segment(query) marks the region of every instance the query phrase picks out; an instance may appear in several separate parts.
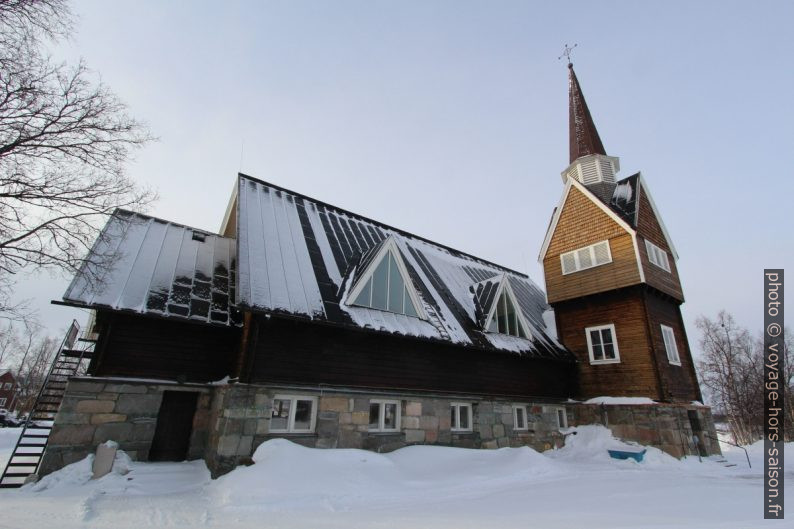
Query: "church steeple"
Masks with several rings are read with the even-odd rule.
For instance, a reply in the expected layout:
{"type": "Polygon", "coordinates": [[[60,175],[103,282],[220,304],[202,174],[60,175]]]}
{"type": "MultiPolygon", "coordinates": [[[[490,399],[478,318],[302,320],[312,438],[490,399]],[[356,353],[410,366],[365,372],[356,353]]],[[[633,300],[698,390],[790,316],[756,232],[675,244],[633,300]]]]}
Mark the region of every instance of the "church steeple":
{"type": "Polygon", "coordinates": [[[570,149],[570,164],[583,156],[594,154],[607,155],[590,113],[572,64],[568,62],[569,76],[569,127],[570,149]]]}
{"type": "Polygon", "coordinates": [[[603,145],[590,113],[572,64],[569,61],[569,125],[570,165],[561,174],[564,183],[569,177],[575,179],[587,186],[596,186],[598,194],[611,193],[612,189],[606,189],[615,184],[615,175],[619,170],[619,161],[617,157],[607,156],[603,145]]]}

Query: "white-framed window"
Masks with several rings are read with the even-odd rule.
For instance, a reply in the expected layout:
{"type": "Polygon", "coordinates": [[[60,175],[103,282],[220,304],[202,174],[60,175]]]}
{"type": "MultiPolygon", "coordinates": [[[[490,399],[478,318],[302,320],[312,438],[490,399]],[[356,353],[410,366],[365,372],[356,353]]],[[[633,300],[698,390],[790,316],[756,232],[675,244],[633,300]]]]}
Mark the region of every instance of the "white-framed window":
{"type": "Polygon", "coordinates": [[[681,362],[673,329],[670,327],[662,324],[661,329],[668,360],[670,364],[680,366],[681,362]]]}
{"type": "Polygon", "coordinates": [[[645,240],[645,243],[649,261],[656,266],[668,272],[671,272],[668,255],[664,250],[647,240],[645,240]]]}
{"type": "Polygon", "coordinates": [[[472,431],[472,407],[470,403],[451,403],[451,431],[472,431]]]}
{"type": "Polygon", "coordinates": [[[514,430],[528,430],[527,406],[522,404],[513,404],[514,430]]]}
{"type": "Polygon", "coordinates": [[[488,332],[505,334],[522,338],[527,338],[527,334],[521,313],[511,287],[506,283],[508,280],[505,276],[500,293],[495,305],[492,309],[489,322],[486,328],[488,332]]]}
{"type": "Polygon", "coordinates": [[[10,390],[12,387],[12,383],[8,382],[4,383],[3,389],[8,390],[10,390]]]}
{"type": "Polygon", "coordinates": [[[369,431],[374,432],[395,432],[400,430],[401,414],[400,401],[372,399],[370,400],[369,421],[369,431]]]}
{"type": "Polygon", "coordinates": [[[590,360],[591,364],[619,363],[620,360],[614,323],[600,326],[589,327],[585,329],[590,360]]]}
{"type": "Polygon", "coordinates": [[[273,398],[269,432],[275,433],[309,433],[315,431],[317,408],[317,397],[293,395],[277,395],[273,398]]]}
{"type": "Polygon", "coordinates": [[[348,298],[349,304],[406,315],[423,319],[424,315],[419,298],[410,280],[407,270],[394,240],[390,236],[372,261],[363,272],[361,277],[352,289],[348,298]]]}
{"type": "Polygon", "coordinates": [[[563,276],[572,273],[602,265],[612,262],[610,246],[608,239],[588,246],[564,253],[560,255],[563,276]]]}
{"type": "Polygon", "coordinates": [[[565,407],[561,406],[544,406],[543,409],[544,413],[553,413],[555,418],[556,424],[559,429],[567,428],[568,425],[567,420],[567,415],[565,407]]]}
{"type": "Polygon", "coordinates": [[[0,407],[4,407],[6,404],[7,398],[0,398],[0,407]]]}

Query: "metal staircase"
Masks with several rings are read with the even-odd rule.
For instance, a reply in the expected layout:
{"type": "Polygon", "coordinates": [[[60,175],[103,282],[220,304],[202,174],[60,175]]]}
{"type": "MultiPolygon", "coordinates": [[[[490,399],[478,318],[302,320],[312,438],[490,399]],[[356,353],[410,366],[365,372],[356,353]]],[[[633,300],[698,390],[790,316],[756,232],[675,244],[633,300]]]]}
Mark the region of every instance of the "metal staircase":
{"type": "Polygon", "coordinates": [[[87,338],[78,339],[80,327],[77,322],[73,321],[66,334],[56,355],[25,423],[19,438],[0,480],[0,488],[20,488],[29,476],[36,473],[42,460],[54,422],[55,416],[63,399],[69,377],[84,373],[87,366],[86,360],[90,359],[93,352],[94,340],[87,338]]]}

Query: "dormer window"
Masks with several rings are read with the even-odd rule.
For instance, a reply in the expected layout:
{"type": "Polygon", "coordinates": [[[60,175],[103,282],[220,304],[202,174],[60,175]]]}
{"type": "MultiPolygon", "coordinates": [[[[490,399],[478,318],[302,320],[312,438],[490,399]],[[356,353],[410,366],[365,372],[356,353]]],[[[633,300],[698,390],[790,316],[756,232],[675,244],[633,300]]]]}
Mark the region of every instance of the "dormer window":
{"type": "Polygon", "coordinates": [[[412,286],[404,263],[394,240],[390,236],[382,245],[356,282],[348,298],[350,304],[415,317],[422,318],[423,314],[418,296],[412,286]]]}
{"type": "Polygon", "coordinates": [[[645,239],[645,243],[649,261],[656,266],[668,272],[671,272],[671,270],[667,253],[661,248],[645,239]]]}
{"type": "Polygon", "coordinates": [[[560,255],[563,276],[564,275],[591,268],[612,262],[609,241],[602,241],[595,244],[564,253],[560,255]]]}
{"type": "Polygon", "coordinates": [[[503,289],[495,307],[490,323],[487,329],[490,332],[496,332],[502,334],[506,334],[522,338],[526,338],[526,334],[519,320],[518,311],[515,303],[508,293],[507,289],[503,289]]]}
{"type": "Polygon", "coordinates": [[[503,274],[502,276],[493,278],[474,285],[472,289],[476,303],[478,307],[479,321],[485,331],[513,336],[520,338],[529,338],[530,334],[507,275],[503,274]]]}

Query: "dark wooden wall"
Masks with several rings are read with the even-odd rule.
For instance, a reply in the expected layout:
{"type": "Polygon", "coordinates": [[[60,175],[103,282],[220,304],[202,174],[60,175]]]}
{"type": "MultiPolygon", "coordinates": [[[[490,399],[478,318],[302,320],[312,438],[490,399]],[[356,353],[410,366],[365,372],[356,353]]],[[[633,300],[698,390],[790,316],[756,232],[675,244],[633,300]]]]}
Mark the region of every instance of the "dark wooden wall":
{"type": "Polygon", "coordinates": [[[247,372],[242,378],[255,383],[327,384],[336,386],[443,392],[454,392],[488,395],[535,396],[555,398],[566,398],[574,394],[575,365],[571,363],[530,359],[511,353],[490,352],[375,333],[370,333],[283,319],[254,318],[247,372]]]}
{"type": "Polygon", "coordinates": [[[659,400],[691,401],[701,399],[678,302],[645,286],[640,285],[554,304],[556,320],[561,341],[579,358],[579,397],[588,398],[599,396],[644,396],[659,400]],[[605,364],[590,364],[585,328],[614,323],[621,363],[605,364]],[[661,323],[674,328],[682,366],[669,364],[661,332],[661,323]]]}
{"type": "Polygon", "coordinates": [[[191,382],[206,382],[220,379],[230,374],[239,343],[240,329],[185,322],[179,320],[104,312],[99,312],[100,337],[90,369],[91,374],[98,376],[121,376],[175,380],[182,379],[191,382]]]}

